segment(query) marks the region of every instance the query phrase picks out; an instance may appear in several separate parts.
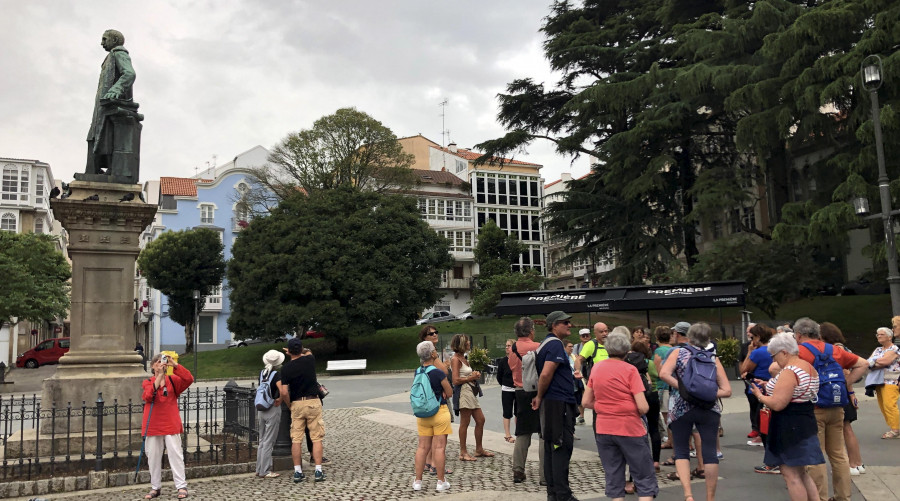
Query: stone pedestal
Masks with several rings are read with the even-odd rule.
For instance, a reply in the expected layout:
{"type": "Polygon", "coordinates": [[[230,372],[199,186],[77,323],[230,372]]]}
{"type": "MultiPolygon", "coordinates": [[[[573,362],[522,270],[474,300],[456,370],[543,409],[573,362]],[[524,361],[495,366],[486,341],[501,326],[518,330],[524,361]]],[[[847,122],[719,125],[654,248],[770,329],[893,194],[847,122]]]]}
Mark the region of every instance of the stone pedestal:
{"type": "MultiPolygon", "coordinates": [[[[68,250],[72,265],[72,296],[70,318],[71,350],[61,358],[55,375],[43,381],[42,410],[65,408],[69,401],[75,407],[86,401],[91,407],[101,391],[107,409],[112,408],[115,398],[121,406],[127,406],[129,398],[135,405],[136,412],[140,412],[141,381],[148,376],[143,369],[141,356],[132,351],[135,283],[135,262],[140,250],[139,243],[141,233],[153,220],[157,207],[139,201],[140,185],[74,181],[70,184],[71,194],[68,198],[51,200],[51,206],[56,217],[68,232],[68,250]]],[[[114,416],[108,415],[104,421],[104,429],[112,431],[114,416]]],[[[87,420],[84,426],[87,431],[96,430],[96,420],[87,420]]],[[[41,431],[48,433],[53,425],[49,420],[43,420],[41,431]]],[[[65,420],[57,420],[57,432],[65,430],[65,420]]]]}

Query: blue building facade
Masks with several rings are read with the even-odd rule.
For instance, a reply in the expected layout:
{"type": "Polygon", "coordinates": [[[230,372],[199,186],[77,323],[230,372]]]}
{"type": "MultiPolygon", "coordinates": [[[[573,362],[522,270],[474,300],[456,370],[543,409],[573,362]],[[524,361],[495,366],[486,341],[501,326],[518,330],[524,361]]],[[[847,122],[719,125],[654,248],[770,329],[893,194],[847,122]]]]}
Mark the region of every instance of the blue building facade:
{"type": "MultiPolygon", "coordinates": [[[[225,165],[202,172],[194,178],[163,177],[145,184],[145,197],[148,203],[158,203],[158,210],[155,220],[143,235],[142,244],[146,245],[164,232],[198,228],[208,228],[217,232],[223,241],[225,261],[231,259],[231,248],[239,233],[249,223],[250,215],[239,203],[251,186],[253,178],[249,168],[262,166],[267,162],[268,150],[258,146],[239,155],[225,165]]],[[[146,281],[138,277],[140,305],[137,317],[145,332],[145,348],[150,356],[164,350],[183,352],[185,348],[185,329],[168,317],[168,302],[166,296],[146,285],[146,281]]],[[[226,325],[231,309],[226,287],[227,281],[207,298],[199,316],[198,351],[226,348],[233,338],[226,325]]]]}

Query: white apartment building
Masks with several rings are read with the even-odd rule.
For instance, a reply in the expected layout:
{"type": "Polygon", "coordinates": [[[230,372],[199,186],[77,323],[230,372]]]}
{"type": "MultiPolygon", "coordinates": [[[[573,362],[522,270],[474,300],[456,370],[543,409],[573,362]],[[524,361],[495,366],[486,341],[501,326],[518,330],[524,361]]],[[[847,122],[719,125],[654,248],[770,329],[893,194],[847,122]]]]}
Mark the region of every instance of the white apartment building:
{"type": "Polygon", "coordinates": [[[416,197],[421,216],[438,234],[446,238],[450,243],[450,252],[454,261],[452,268],[444,273],[439,288],[443,295],[428,311],[448,311],[455,314],[461,313],[467,309],[471,300],[472,279],[475,267],[474,258],[475,231],[473,198],[463,180],[449,172],[418,169],[412,169],[417,176],[417,185],[413,189],[405,191],[406,195],[416,197]]]}
{"type": "MultiPolygon", "coordinates": [[[[547,289],[565,289],[584,288],[600,286],[598,279],[599,274],[610,270],[614,267],[612,257],[595,261],[579,259],[571,263],[560,264],[560,260],[570,253],[565,247],[565,243],[561,238],[556,238],[548,232],[547,236],[548,250],[547,289]]],[[[544,195],[545,205],[562,199],[563,194],[568,190],[568,183],[573,180],[571,173],[562,173],[560,179],[544,185],[544,195]]]]}
{"type": "MultiPolygon", "coordinates": [[[[29,233],[54,234],[60,237],[57,248],[65,253],[65,235],[61,225],[55,222],[49,203],[49,195],[55,183],[51,168],[47,163],[35,160],[0,157],[0,166],[2,173],[0,180],[0,230],[18,233],[29,233]]],[[[52,337],[62,335],[63,319],[47,319],[51,321],[41,323],[19,322],[12,333],[9,323],[0,324],[0,360],[8,366],[15,362],[17,355],[31,348],[39,341],[52,337]]]]}

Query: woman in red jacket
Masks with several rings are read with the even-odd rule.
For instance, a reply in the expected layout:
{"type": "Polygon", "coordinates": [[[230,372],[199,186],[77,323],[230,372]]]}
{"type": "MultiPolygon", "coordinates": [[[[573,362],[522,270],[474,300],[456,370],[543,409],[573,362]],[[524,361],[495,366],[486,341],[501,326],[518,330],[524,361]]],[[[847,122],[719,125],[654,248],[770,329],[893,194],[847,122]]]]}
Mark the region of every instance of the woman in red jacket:
{"type": "Polygon", "coordinates": [[[151,489],[144,499],[152,499],[160,496],[161,478],[161,463],[164,446],[168,452],[169,464],[177,492],[177,499],[183,499],[188,497],[187,485],[185,475],[181,436],[183,429],[178,404],[178,396],[193,383],[193,376],[187,369],[167,357],[165,362],[161,361],[161,354],[156,354],[151,361],[152,376],[142,383],[144,407],[142,420],[143,434],[146,438],[145,448],[151,479],[151,489]],[[173,367],[173,375],[166,376],[167,367],[173,367]]]}

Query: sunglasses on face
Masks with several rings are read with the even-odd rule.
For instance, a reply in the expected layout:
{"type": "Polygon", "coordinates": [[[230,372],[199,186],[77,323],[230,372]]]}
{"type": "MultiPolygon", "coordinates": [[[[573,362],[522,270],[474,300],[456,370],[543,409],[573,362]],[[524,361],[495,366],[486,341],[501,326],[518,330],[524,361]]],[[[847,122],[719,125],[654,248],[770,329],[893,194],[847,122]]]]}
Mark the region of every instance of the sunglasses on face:
{"type": "Polygon", "coordinates": [[[564,320],[566,321],[559,322],[565,325],[570,326],[572,325],[572,322],[568,320],[564,320]]]}
{"type": "Polygon", "coordinates": [[[579,336],[582,338],[589,338],[590,336],[590,334],[583,334],[579,336]]]}

